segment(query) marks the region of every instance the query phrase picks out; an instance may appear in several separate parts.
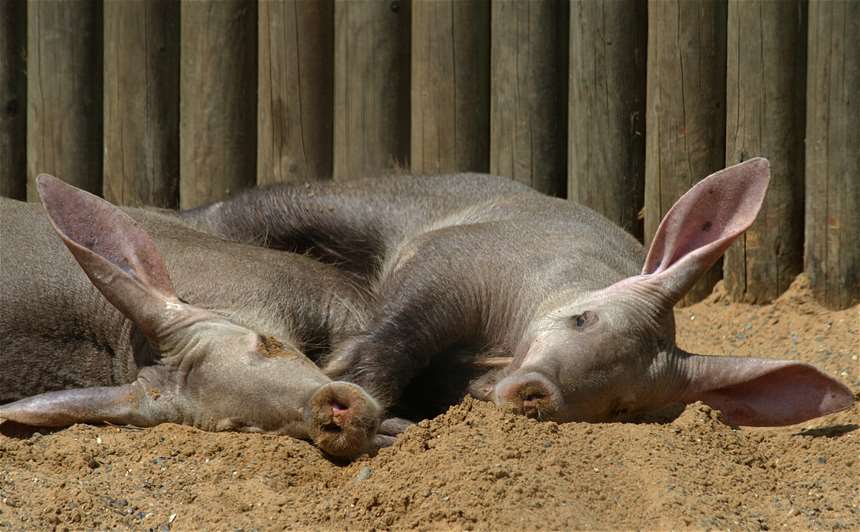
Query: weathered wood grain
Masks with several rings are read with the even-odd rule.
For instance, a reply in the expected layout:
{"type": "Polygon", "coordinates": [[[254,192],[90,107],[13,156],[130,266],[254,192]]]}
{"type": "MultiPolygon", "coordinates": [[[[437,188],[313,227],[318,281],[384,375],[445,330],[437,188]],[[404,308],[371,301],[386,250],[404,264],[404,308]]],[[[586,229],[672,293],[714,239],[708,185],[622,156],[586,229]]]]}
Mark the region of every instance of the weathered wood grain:
{"type": "MultiPolygon", "coordinates": [[[[726,4],[717,0],[650,0],[648,4],[649,37],[648,48],[646,127],[645,240],[650,242],[663,216],[678,198],[700,179],[723,167],[725,158],[725,84],[726,4]]],[[[692,303],[707,296],[721,275],[721,263],[705,274],[684,299],[683,303],[692,303]]]]}
{"type": "Polygon", "coordinates": [[[192,1],[181,3],[180,130],[180,206],[188,208],[227,197],[256,183],[256,162],[257,104],[256,91],[257,69],[257,4],[242,0],[221,0],[212,2],[192,1]]]}
{"type": "Polygon", "coordinates": [[[537,0],[526,2],[515,0],[497,0],[492,2],[491,22],[490,113],[490,173],[511,177],[547,194],[560,195],[565,190],[566,170],[567,58],[566,4],[555,0],[537,0]]]}
{"type": "Polygon", "coordinates": [[[584,0],[571,3],[570,26],[570,81],[569,112],[568,197],[596,210],[641,239],[643,227],[639,214],[644,202],[645,156],[645,118],[647,26],[646,5],[638,0],[622,0],[611,2],[584,0]]]}
{"type": "Polygon", "coordinates": [[[460,171],[489,171],[489,84],[490,6],[488,0],[415,0],[412,7],[411,169],[416,173],[436,173],[460,171]]]}
{"type": "Polygon", "coordinates": [[[26,195],[26,84],[24,63],[26,51],[26,5],[24,0],[2,0],[0,4],[0,196],[24,199],[26,195]]]}
{"type": "Polygon", "coordinates": [[[810,276],[813,292],[817,300],[830,307],[845,308],[860,301],[860,128],[860,3],[852,0],[809,2],[809,15],[805,172],[806,184],[805,269],[810,276]]]}
{"type": "Polygon", "coordinates": [[[335,0],[334,177],[340,179],[377,175],[409,167],[409,108],[410,4],[408,0],[379,1],[375,0],[335,0]]]}
{"type": "Polygon", "coordinates": [[[97,194],[101,192],[102,160],[102,63],[101,58],[100,3],[92,0],[75,0],[27,2],[27,197],[31,200],[38,199],[34,178],[41,173],[50,173],[76,186],[97,194]]]}
{"type": "Polygon", "coordinates": [[[267,0],[259,3],[259,46],[257,183],[261,184],[302,181],[331,178],[333,149],[334,7],[334,0],[267,0]]]}
{"type": "Polygon", "coordinates": [[[763,208],[753,226],[730,247],[725,256],[724,273],[726,287],[733,300],[754,303],[770,302],[784,292],[802,268],[803,244],[803,161],[805,40],[801,0],[790,0],[779,2],[750,2],[743,0],[730,0],[728,6],[727,45],[727,96],[726,165],[732,165],[755,156],[767,156],[771,165],[771,180],[763,208]]]}
{"type": "Polygon", "coordinates": [[[145,205],[177,209],[179,201],[179,3],[174,0],[126,0],[122,2],[110,1],[104,3],[104,170],[103,187],[104,197],[113,203],[132,206],[145,205]]]}

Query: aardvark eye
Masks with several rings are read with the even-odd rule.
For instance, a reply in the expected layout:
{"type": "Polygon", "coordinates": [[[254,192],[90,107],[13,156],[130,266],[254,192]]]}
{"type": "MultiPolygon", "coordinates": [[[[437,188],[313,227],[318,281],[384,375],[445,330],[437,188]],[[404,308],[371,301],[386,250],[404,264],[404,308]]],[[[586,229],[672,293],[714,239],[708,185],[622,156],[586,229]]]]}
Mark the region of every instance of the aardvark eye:
{"type": "Polygon", "coordinates": [[[571,317],[571,321],[577,330],[583,330],[590,326],[599,321],[598,317],[595,312],[589,311],[585,311],[582,313],[571,317]]]}

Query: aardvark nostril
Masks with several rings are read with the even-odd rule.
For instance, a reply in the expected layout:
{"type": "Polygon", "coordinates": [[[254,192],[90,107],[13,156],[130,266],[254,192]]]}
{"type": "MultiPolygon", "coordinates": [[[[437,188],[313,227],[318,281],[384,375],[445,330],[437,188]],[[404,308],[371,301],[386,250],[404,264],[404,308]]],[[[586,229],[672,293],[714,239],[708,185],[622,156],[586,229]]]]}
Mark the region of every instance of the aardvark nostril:
{"type": "Polygon", "coordinates": [[[551,395],[541,382],[526,382],[517,390],[517,394],[521,407],[522,413],[529,417],[540,418],[542,413],[546,415],[551,408],[551,395]]]}
{"type": "Polygon", "coordinates": [[[349,411],[349,405],[341,401],[332,401],[331,405],[332,412],[335,417],[341,416],[345,414],[349,411]]]}

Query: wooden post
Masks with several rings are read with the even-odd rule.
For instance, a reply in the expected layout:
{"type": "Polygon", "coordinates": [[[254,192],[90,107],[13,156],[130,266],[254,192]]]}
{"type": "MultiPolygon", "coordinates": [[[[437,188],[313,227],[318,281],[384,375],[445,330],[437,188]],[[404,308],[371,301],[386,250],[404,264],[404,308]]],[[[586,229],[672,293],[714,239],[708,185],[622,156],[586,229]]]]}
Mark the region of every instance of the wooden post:
{"type": "Polygon", "coordinates": [[[242,0],[221,0],[209,2],[190,1],[181,3],[180,135],[180,206],[188,208],[227,197],[256,183],[256,144],[257,14],[256,3],[242,0]]]}
{"type": "Polygon", "coordinates": [[[804,81],[805,43],[801,0],[774,2],[749,2],[745,0],[730,0],[728,5],[726,165],[732,165],[755,156],[768,156],[771,166],[771,180],[764,206],[753,226],[732,245],[725,255],[724,266],[725,284],[732,299],[751,303],[770,302],[784,292],[802,268],[803,242],[803,203],[804,81]]]}
{"type": "Polygon", "coordinates": [[[489,42],[490,8],[488,0],[416,0],[413,4],[412,29],[412,88],[411,169],[417,173],[436,173],[462,171],[489,171],[489,42]]]}
{"type": "Polygon", "coordinates": [[[102,73],[100,31],[100,3],[90,0],[66,0],[57,2],[37,1],[27,3],[27,171],[28,175],[27,196],[30,200],[38,199],[34,178],[41,173],[51,173],[76,186],[97,194],[101,192],[102,160],[102,73]]]}
{"type": "Polygon", "coordinates": [[[408,167],[409,149],[409,53],[410,2],[406,0],[335,0],[335,13],[334,178],[342,179],[376,175],[408,167]]]}
{"type": "Polygon", "coordinates": [[[0,0],[0,196],[24,199],[26,195],[26,86],[24,62],[26,50],[26,6],[23,0],[0,0]]]}
{"type": "Polygon", "coordinates": [[[333,85],[334,7],[333,0],[304,1],[300,0],[270,0],[259,3],[259,76],[257,182],[261,184],[332,178],[333,122],[333,85]]]}
{"type": "Polygon", "coordinates": [[[553,0],[535,0],[527,2],[516,0],[494,0],[492,6],[490,92],[490,173],[511,177],[547,194],[560,195],[565,190],[566,131],[564,118],[567,112],[566,70],[567,52],[566,4],[553,0]]]}
{"type": "Polygon", "coordinates": [[[166,208],[178,208],[179,199],[179,4],[173,0],[126,0],[122,2],[110,1],[104,3],[104,110],[104,197],[114,203],[126,205],[148,205],[166,208]]]}
{"type": "MultiPolygon", "coordinates": [[[[650,0],[648,4],[648,20],[649,24],[646,125],[645,237],[649,244],[662,217],[679,197],[700,179],[723,167],[725,159],[725,52],[726,5],[720,0],[650,0]]],[[[688,292],[683,302],[687,304],[703,299],[720,277],[721,267],[718,263],[688,292]]]]}
{"type": "Polygon", "coordinates": [[[644,201],[645,161],[645,115],[647,26],[646,5],[638,0],[606,2],[599,0],[584,0],[571,3],[570,30],[570,63],[568,197],[594,209],[641,239],[643,229],[640,214],[644,201]]]}
{"type": "Polygon", "coordinates": [[[860,97],[860,3],[853,0],[813,1],[809,3],[809,14],[806,135],[806,242],[805,269],[809,274],[815,299],[830,307],[844,308],[860,302],[860,129],[860,97]]]}

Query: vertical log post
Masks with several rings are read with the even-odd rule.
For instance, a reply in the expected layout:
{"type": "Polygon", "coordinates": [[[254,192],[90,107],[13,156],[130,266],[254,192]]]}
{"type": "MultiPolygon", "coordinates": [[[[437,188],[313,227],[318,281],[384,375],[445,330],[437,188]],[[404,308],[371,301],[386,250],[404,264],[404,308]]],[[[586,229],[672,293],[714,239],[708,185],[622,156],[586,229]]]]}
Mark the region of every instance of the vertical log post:
{"type": "Polygon", "coordinates": [[[764,206],[753,226],[732,245],[725,255],[724,274],[726,287],[733,300],[754,303],[770,302],[784,292],[802,268],[803,242],[803,176],[804,86],[805,42],[800,0],[777,2],[748,2],[744,0],[730,0],[728,5],[726,166],[732,165],[755,156],[768,156],[771,166],[771,180],[764,206]]]}
{"type": "Polygon", "coordinates": [[[182,2],[181,8],[180,133],[180,206],[188,208],[227,197],[256,183],[256,146],[257,14],[256,3],[239,0],[221,0],[210,2],[182,2]]]}
{"type": "Polygon", "coordinates": [[[270,0],[259,3],[259,45],[257,183],[262,184],[278,182],[301,181],[332,178],[333,124],[333,88],[334,0],[303,1],[299,0],[270,0]]]}
{"type": "MultiPolygon", "coordinates": [[[[725,158],[725,52],[726,4],[719,0],[650,0],[648,4],[648,52],[646,132],[645,239],[650,243],[662,217],[679,197],[700,179],[723,167],[725,158]]],[[[688,304],[706,297],[720,277],[721,265],[715,265],[688,293],[682,303],[688,304]]]]}
{"type": "Polygon", "coordinates": [[[107,1],[104,5],[104,147],[104,197],[114,203],[133,206],[148,205],[166,208],[178,208],[179,202],[179,4],[172,0],[126,0],[122,2],[107,1]]]}
{"type": "Polygon", "coordinates": [[[830,307],[845,308],[860,301],[860,128],[860,29],[860,3],[853,0],[810,1],[809,10],[806,140],[806,215],[805,238],[806,242],[805,269],[809,274],[814,295],[818,301],[830,307]]]}
{"type": "Polygon", "coordinates": [[[417,173],[435,173],[461,171],[487,171],[489,167],[489,43],[490,9],[488,0],[417,0],[413,3],[412,30],[412,88],[411,169],[417,173]]]}
{"type": "Polygon", "coordinates": [[[375,175],[408,167],[409,149],[409,84],[410,2],[406,0],[335,0],[335,15],[334,178],[343,179],[375,175]]]}
{"type": "Polygon", "coordinates": [[[100,3],[90,0],[67,0],[55,2],[39,1],[28,2],[27,25],[27,198],[36,201],[38,196],[35,186],[35,177],[41,173],[51,173],[74,185],[96,194],[101,193],[102,159],[102,72],[100,32],[100,3]]]}
{"type": "Polygon", "coordinates": [[[607,2],[596,0],[585,0],[571,3],[570,30],[570,67],[568,197],[589,206],[641,239],[643,228],[639,214],[644,201],[645,162],[645,118],[647,26],[646,5],[638,0],[607,2]]]}
{"type": "Polygon", "coordinates": [[[490,92],[490,173],[511,177],[547,194],[556,195],[563,193],[565,186],[566,135],[565,120],[567,108],[566,73],[567,48],[566,5],[555,0],[535,0],[528,2],[513,0],[494,0],[492,6],[490,92]]]}
{"type": "Polygon", "coordinates": [[[25,24],[26,20],[26,5],[23,0],[0,0],[0,196],[24,199],[26,194],[26,86],[24,62],[26,50],[25,24]]]}

